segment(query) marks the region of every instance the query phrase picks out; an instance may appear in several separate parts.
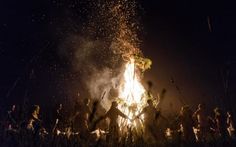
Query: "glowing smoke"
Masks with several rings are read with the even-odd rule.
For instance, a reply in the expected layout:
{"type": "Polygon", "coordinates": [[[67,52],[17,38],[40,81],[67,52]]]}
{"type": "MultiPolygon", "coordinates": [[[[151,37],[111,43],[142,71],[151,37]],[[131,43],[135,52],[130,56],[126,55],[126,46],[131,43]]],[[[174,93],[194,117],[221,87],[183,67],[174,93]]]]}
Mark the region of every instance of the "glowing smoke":
{"type": "Polygon", "coordinates": [[[137,4],[135,0],[119,0],[115,1],[105,0],[98,0],[94,1],[88,1],[86,2],[90,9],[82,11],[88,11],[87,20],[83,25],[80,31],[81,33],[70,33],[67,38],[61,46],[60,54],[69,59],[74,70],[79,72],[83,83],[87,88],[90,94],[91,98],[95,98],[100,99],[104,92],[106,92],[101,104],[107,109],[110,107],[110,100],[118,96],[120,82],[124,79],[123,75],[125,68],[125,64],[131,56],[136,55],[143,56],[139,48],[140,41],[137,34],[138,34],[140,27],[138,23],[137,10],[137,4]]]}

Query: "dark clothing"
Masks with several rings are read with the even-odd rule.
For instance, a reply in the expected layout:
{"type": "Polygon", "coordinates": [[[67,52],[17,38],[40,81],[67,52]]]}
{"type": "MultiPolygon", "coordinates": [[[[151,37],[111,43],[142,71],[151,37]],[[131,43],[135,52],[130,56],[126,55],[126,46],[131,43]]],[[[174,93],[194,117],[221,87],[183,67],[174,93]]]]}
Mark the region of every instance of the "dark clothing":
{"type": "Polygon", "coordinates": [[[183,137],[184,141],[190,142],[194,142],[195,138],[195,136],[193,131],[194,121],[191,114],[184,114],[180,116],[180,121],[182,126],[183,132],[183,137]]]}
{"type": "Polygon", "coordinates": [[[55,129],[63,130],[65,122],[65,117],[64,119],[65,115],[65,111],[64,113],[63,109],[57,109],[56,113],[55,126],[54,125],[55,129]]]}
{"type": "Polygon", "coordinates": [[[228,136],[227,129],[227,122],[226,117],[222,114],[219,113],[215,115],[216,129],[216,130],[219,134],[220,136],[224,137],[228,136]]]}
{"type": "Polygon", "coordinates": [[[75,106],[73,120],[72,119],[73,124],[73,128],[75,132],[79,132],[80,133],[80,137],[84,139],[88,139],[86,138],[89,137],[89,123],[88,121],[90,113],[91,113],[89,108],[88,105],[82,105],[78,103],[75,106]]]}
{"type": "Polygon", "coordinates": [[[108,111],[104,117],[104,118],[108,117],[110,119],[109,130],[109,137],[113,139],[114,141],[114,139],[118,139],[120,131],[119,128],[118,120],[118,116],[120,116],[124,118],[129,118],[117,108],[113,106],[111,106],[111,107],[108,111]]]}
{"type": "Polygon", "coordinates": [[[16,128],[18,124],[17,123],[17,115],[16,111],[8,111],[7,116],[7,120],[6,121],[8,126],[6,127],[10,128],[9,127],[14,129],[15,128],[16,128]]]}
{"type": "Polygon", "coordinates": [[[155,142],[158,135],[156,134],[158,133],[156,125],[157,121],[158,116],[159,118],[160,113],[153,105],[149,105],[145,107],[137,117],[142,116],[140,115],[144,114],[144,140],[148,143],[153,143],[155,142]]]}

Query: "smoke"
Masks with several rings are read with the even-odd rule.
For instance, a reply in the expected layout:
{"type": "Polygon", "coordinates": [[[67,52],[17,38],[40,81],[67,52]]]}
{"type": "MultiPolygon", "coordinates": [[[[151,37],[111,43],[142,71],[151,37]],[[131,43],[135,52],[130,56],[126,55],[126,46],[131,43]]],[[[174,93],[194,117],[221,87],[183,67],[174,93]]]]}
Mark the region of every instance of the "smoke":
{"type": "Polygon", "coordinates": [[[89,94],[90,98],[94,99],[99,101],[102,106],[106,109],[109,109],[110,103],[114,98],[118,96],[117,90],[118,86],[122,80],[122,74],[124,70],[124,62],[120,54],[116,53],[112,42],[101,40],[94,40],[89,37],[84,37],[74,34],[66,38],[66,40],[60,45],[59,52],[60,57],[70,62],[72,72],[78,72],[80,77],[79,78],[78,85],[83,85],[89,94]]]}
{"type": "Polygon", "coordinates": [[[102,71],[100,70],[95,71],[90,80],[86,83],[89,90],[90,95],[97,99],[101,102],[99,103],[106,109],[108,109],[111,101],[118,96],[118,86],[122,80],[122,72],[121,72],[117,75],[114,76],[114,74],[111,69],[105,68],[102,71]]]}
{"type": "Polygon", "coordinates": [[[113,1],[103,0],[105,1],[98,0],[96,1],[89,1],[89,8],[90,8],[87,22],[83,24],[81,31],[72,32],[68,33],[66,38],[60,46],[59,49],[59,53],[60,57],[69,62],[73,71],[78,72],[82,83],[77,84],[83,84],[87,89],[91,98],[95,99],[100,101],[103,107],[107,109],[112,99],[118,96],[117,89],[123,79],[124,65],[127,58],[134,54],[140,54],[139,45],[140,42],[137,36],[137,32],[140,28],[137,22],[136,11],[137,3],[133,0],[123,0],[113,1]]]}

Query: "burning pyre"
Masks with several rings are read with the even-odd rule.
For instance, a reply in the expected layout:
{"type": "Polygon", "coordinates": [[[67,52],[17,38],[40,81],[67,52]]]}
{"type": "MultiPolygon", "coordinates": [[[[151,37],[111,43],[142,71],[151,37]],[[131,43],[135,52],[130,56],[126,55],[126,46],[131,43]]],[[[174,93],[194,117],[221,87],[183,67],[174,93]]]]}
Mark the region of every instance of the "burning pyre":
{"type": "MultiPolygon", "coordinates": [[[[123,75],[123,81],[120,86],[119,89],[119,98],[118,100],[120,104],[118,108],[130,118],[133,118],[140,113],[145,106],[146,104],[147,99],[149,98],[145,89],[141,82],[142,72],[143,72],[151,66],[151,60],[144,58],[139,57],[135,56],[137,57],[131,57],[129,61],[127,61],[123,75]]],[[[120,118],[118,123],[119,123],[120,128],[125,128],[125,126],[127,126],[135,128],[141,128],[142,126],[143,117],[142,117],[138,120],[132,122],[129,120],[125,120],[127,119],[120,118]]]]}
{"type": "MultiPolygon", "coordinates": [[[[121,56],[125,64],[124,70],[122,74],[123,77],[121,79],[118,83],[117,89],[118,93],[118,97],[117,101],[119,104],[118,108],[131,119],[141,112],[146,105],[147,98],[149,98],[145,89],[141,82],[144,71],[150,68],[152,63],[150,59],[144,58],[141,51],[139,47],[140,41],[138,38],[138,32],[140,28],[137,21],[138,19],[136,10],[138,5],[136,0],[119,0],[115,2],[111,2],[105,1],[105,3],[100,5],[99,13],[104,20],[102,28],[105,28],[112,36],[111,48],[116,56],[121,56]]],[[[123,118],[119,118],[118,122],[120,129],[124,129],[128,126],[134,128],[142,128],[142,116],[139,120],[131,121],[123,118]]],[[[101,18],[98,19],[101,21],[101,18]]]]}
{"type": "MultiPolygon", "coordinates": [[[[105,52],[98,50],[98,54],[102,53],[101,57],[109,57],[104,59],[113,64],[105,67],[118,74],[104,74],[105,72],[101,72],[102,74],[98,76],[98,70],[96,70],[95,78],[91,78],[92,84],[88,82],[90,92],[91,96],[100,97],[102,92],[101,104],[104,109],[108,111],[110,102],[114,100],[113,98],[116,97],[116,101],[119,103],[118,108],[131,119],[142,111],[142,109],[146,106],[146,102],[149,97],[144,87],[141,82],[142,77],[145,70],[149,69],[152,63],[150,59],[144,58],[140,46],[139,33],[141,28],[138,21],[139,17],[137,13],[139,6],[136,0],[121,0],[113,1],[105,0],[103,1],[92,1],[91,7],[94,14],[89,16],[89,22],[86,27],[86,32],[90,32],[91,37],[107,41],[104,44],[105,52]],[[115,90],[115,95],[110,91],[115,90]],[[119,64],[124,62],[125,66],[119,64]],[[123,66],[125,70],[120,70],[123,66]],[[106,53],[110,53],[107,56],[106,53]],[[115,58],[109,58],[113,56],[115,58]],[[118,65],[114,67],[113,65],[118,65]]],[[[142,117],[138,120],[132,121],[130,120],[119,118],[118,122],[121,130],[127,126],[135,128],[141,128],[143,119],[142,117]]]]}

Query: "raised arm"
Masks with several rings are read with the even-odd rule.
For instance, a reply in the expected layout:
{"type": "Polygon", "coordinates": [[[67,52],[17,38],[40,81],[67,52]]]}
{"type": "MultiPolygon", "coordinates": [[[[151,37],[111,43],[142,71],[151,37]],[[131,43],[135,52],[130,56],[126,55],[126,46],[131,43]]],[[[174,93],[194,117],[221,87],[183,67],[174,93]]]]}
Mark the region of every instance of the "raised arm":
{"type": "Polygon", "coordinates": [[[122,112],[118,109],[117,108],[118,115],[124,118],[129,119],[129,117],[122,112]]]}

